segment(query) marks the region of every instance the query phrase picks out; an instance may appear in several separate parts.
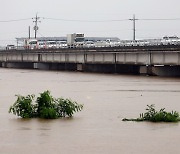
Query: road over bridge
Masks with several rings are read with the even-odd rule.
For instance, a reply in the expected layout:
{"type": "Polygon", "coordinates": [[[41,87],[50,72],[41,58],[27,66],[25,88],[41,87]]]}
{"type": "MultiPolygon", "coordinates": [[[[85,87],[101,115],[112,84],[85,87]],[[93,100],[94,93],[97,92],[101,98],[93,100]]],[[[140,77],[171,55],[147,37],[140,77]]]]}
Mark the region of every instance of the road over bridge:
{"type": "Polygon", "coordinates": [[[0,66],[10,68],[33,68],[38,69],[61,70],[84,71],[93,72],[116,73],[142,74],[157,75],[180,76],[180,46],[141,46],[131,47],[97,48],[61,49],[52,49],[30,50],[8,50],[0,51],[0,66]]]}

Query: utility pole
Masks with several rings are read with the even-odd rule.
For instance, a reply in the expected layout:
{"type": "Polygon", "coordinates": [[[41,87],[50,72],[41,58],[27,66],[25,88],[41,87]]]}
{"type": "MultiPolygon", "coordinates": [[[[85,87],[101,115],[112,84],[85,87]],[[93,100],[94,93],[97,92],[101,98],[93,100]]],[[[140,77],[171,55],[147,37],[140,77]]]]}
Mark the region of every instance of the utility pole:
{"type": "Polygon", "coordinates": [[[35,18],[31,18],[35,20],[33,21],[35,24],[34,28],[35,34],[35,40],[37,36],[37,32],[39,28],[37,24],[39,21],[40,23],[39,19],[40,21],[40,17],[37,16],[37,13],[35,18]]]}
{"type": "Polygon", "coordinates": [[[136,22],[135,24],[136,20],[139,20],[135,18],[135,16],[134,14],[132,19],[128,19],[132,21],[133,21],[133,41],[137,40],[136,39],[136,22]]]}
{"type": "Polygon", "coordinates": [[[29,40],[31,38],[31,34],[30,25],[28,31],[29,29],[28,33],[29,31],[29,40]]]}

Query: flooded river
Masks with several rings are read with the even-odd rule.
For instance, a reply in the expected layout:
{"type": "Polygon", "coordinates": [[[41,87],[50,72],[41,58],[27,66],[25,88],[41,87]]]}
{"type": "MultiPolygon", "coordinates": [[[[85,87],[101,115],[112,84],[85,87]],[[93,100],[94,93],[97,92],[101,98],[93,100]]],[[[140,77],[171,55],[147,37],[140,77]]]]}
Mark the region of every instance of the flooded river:
{"type": "Polygon", "coordinates": [[[175,110],[180,112],[180,78],[174,78],[122,75],[100,74],[73,72],[44,71],[36,70],[8,69],[1,68],[0,72],[0,154],[89,154],[161,154],[180,153],[180,148],[179,144],[180,138],[180,123],[161,123],[139,122],[123,122],[122,118],[134,118],[139,117],[139,113],[145,112],[146,105],[155,104],[157,109],[164,108],[168,111],[175,110]],[[84,108],[81,112],[75,113],[74,117],[70,119],[69,118],[52,120],[32,119],[22,119],[8,112],[9,107],[14,103],[16,99],[15,94],[19,94],[24,95],[33,94],[37,95],[46,90],[50,90],[54,97],[58,97],[71,98],[79,103],[84,104],[84,108]]]}

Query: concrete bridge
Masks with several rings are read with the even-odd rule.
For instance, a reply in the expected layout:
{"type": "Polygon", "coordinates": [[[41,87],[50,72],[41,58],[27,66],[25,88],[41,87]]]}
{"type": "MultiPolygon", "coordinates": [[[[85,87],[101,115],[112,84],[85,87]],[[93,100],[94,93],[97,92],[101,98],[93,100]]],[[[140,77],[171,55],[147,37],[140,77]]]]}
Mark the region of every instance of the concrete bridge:
{"type": "Polygon", "coordinates": [[[38,50],[10,50],[0,51],[0,66],[7,68],[21,68],[57,70],[85,71],[90,72],[116,73],[133,74],[141,74],[169,76],[180,76],[180,46],[152,46],[150,47],[127,47],[105,48],[95,48],[87,49],[83,48],[75,49],[60,49],[38,50]]]}

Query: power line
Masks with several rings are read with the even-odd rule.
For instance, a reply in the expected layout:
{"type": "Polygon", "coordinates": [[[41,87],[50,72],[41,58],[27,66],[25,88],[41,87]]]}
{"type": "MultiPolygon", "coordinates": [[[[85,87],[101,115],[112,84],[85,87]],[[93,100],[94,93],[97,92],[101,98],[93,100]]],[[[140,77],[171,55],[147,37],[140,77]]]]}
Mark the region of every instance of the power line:
{"type": "MultiPolygon", "coordinates": [[[[123,19],[107,20],[86,20],[70,19],[58,18],[42,17],[42,19],[52,20],[61,21],[77,22],[114,22],[127,21],[131,19],[123,19]]],[[[140,19],[136,19],[136,20],[147,21],[169,21],[176,20],[180,20],[180,18],[144,18],[140,19]]],[[[4,20],[0,20],[0,22],[15,22],[29,20],[35,19],[36,17],[34,18],[30,18],[18,19],[4,20]]],[[[39,16],[38,19],[40,18],[39,16]]]]}
{"type": "MultiPolygon", "coordinates": [[[[132,19],[123,19],[107,20],[86,20],[70,19],[58,18],[42,17],[42,19],[53,20],[60,21],[79,22],[114,22],[127,21],[132,19]]],[[[141,18],[143,19],[137,19],[135,20],[146,21],[169,21],[176,20],[180,20],[180,18],[148,18],[150,19],[146,18],[141,18]]],[[[20,19],[4,20],[0,20],[0,22],[15,22],[29,20],[36,19],[36,17],[35,18],[28,18],[20,19]]],[[[40,18],[41,17],[37,17],[39,20],[40,18]]]]}
{"type": "Polygon", "coordinates": [[[124,19],[110,20],[84,20],[70,19],[66,19],[58,18],[60,19],[56,18],[53,18],[43,17],[43,19],[53,20],[60,21],[74,22],[113,22],[124,21],[128,21],[128,19],[124,19]]]}
{"type": "Polygon", "coordinates": [[[146,21],[169,21],[176,20],[180,20],[180,18],[161,18],[163,19],[159,18],[153,18],[155,19],[151,18],[153,19],[137,19],[143,21],[143,20],[146,21]]]}
{"type": "MultiPolygon", "coordinates": [[[[56,18],[45,17],[41,17],[44,19],[50,20],[63,21],[78,22],[112,22],[127,21],[132,20],[133,22],[133,19],[123,19],[109,20],[85,20],[71,19],[56,18]]],[[[136,19],[134,20],[139,20],[144,21],[142,20],[147,21],[167,21],[176,20],[180,20],[180,18],[148,18],[150,19],[146,18],[142,19],[144,18],[140,19],[136,19]]]]}
{"type": "Polygon", "coordinates": [[[40,37],[46,37],[39,32],[38,33],[40,35],[42,36],[40,37]]]}
{"type": "Polygon", "coordinates": [[[0,22],[15,22],[20,21],[31,20],[33,18],[26,18],[24,19],[19,19],[7,20],[1,20],[0,22]]]}

